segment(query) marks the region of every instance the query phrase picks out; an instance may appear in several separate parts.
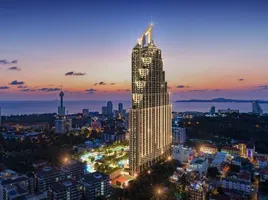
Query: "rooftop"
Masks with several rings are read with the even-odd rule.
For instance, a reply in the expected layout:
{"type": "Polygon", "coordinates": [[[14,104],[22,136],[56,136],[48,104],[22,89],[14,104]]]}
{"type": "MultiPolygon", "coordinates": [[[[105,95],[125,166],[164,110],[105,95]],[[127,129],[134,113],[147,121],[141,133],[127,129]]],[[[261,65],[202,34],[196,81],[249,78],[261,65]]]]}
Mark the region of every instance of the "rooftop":
{"type": "Polygon", "coordinates": [[[212,144],[206,143],[208,144],[203,144],[202,147],[212,148],[216,148],[217,150],[218,147],[212,144]]]}
{"type": "Polygon", "coordinates": [[[241,151],[239,149],[231,146],[226,146],[222,147],[222,150],[226,150],[237,151],[241,151]]]}
{"type": "Polygon", "coordinates": [[[76,160],[70,160],[66,162],[64,162],[63,167],[73,167],[71,168],[76,167],[82,166],[85,167],[85,164],[83,162],[76,160]]]}
{"type": "Polygon", "coordinates": [[[92,172],[94,173],[87,174],[83,176],[82,181],[86,182],[87,183],[92,183],[99,180],[104,179],[109,179],[109,175],[99,172],[92,172]]]}
{"type": "Polygon", "coordinates": [[[198,158],[194,158],[191,162],[191,166],[193,164],[202,164],[205,160],[206,162],[206,158],[204,157],[196,157],[198,158]]]}
{"type": "Polygon", "coordinates": [[[8,180],[3,180],[1,183],[1,185],[8,185],[18,183],[23,181],[27,181],[28,179],[28,177],[26,176],[19,176],[21,177],[6,179],[8,180]]]}
{"type": "Polygon", "coordinates": [[[56,182],[55,182],[50,185],[50,188],[55,191],[63,190],[70,187],[74,186],[78,184],[77,181],[76,181],[73,179],[67,179],[63,180],[60,181],[56,182]]]}
{"type": "Polygon", "coordinates": [[[43,167],[42,169],[36,171],[36,175],[39,177],[47,176],[53,174],[57,173],[61,173],[61,170],[60,169],[56,167],[46,166],[47,167],[43,167]]]}

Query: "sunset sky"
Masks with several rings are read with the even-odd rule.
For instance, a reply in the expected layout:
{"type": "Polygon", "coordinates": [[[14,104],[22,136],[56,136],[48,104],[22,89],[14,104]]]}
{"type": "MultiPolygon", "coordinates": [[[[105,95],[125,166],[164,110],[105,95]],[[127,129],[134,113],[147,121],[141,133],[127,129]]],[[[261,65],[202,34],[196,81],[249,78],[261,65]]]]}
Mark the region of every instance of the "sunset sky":
{"type": "Polygon", "coordinates": [[[166,74],[166,79],[170,88],[172,100],[197,98],[204,99],[220,97],[242,99],[268,99],[268,0],[252,0],[192,1],[115,1],[86,1],[18,0],[0,0],[0,100],[51,100],[58,99],[58,93],[62,86],[68,100],[125,100],[130,99],[131,70],[131,51],[138,39],[150,22],[154,23],[153,38],[157,47],[161,48],[166,74]]]}

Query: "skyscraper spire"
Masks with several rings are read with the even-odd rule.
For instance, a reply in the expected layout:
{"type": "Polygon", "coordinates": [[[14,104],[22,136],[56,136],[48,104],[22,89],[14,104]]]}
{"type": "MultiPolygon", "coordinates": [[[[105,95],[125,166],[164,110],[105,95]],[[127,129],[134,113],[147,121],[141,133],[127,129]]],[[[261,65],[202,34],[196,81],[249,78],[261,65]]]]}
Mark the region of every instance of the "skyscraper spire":
{"type": "Polygon", "coordinates": [[[153,27],[153,24],[151,23],[147,29],[145,31],[140,37],[138,40],[138,44],[142,45],[140,46],[145,46],[146,42],[146,35],[147,37],[147,44],[149,44],[153,43],[152,33],[153,29],[152,31],[153,27]]]}

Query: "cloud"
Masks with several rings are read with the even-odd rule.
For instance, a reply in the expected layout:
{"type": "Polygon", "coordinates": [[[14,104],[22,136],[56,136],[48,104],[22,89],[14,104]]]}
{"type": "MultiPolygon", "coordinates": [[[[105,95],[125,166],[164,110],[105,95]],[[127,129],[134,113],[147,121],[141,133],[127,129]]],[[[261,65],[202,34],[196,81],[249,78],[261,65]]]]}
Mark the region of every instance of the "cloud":
{"type": "Polygon", "coordinates": [[[115,85],[117,83],[110,83],[110,85],[115,85]]]}
{"type": "Polygon", "coordinates": [[[100,84],[98,85],[106,85],[106,83],[102,81],[98,83],[100,84]]]}
{"type": "Polygon", "coordinates": [[[8,84],[11,85],[22,85],[26,83],[23,81],[19,81],[15,80],[10,83],[8,84]]]}
{"type": "Polygon", "coordinates": [[[100,85],[107,85],[107,83],[106,83],[102,81],[98,83],[94,83],[93,85],[95,86],[100,85]]]}
{"type": "Polygon", "coordinates": [[[5,64],[9,64],[10,63],[6,60],[0,60],[0,64],[7,65],[5,64]]]}
{"type": "Polygon", "coordinates": [[[172,89],[172,87],[170,86],[168,86],[167,89],[172,89]]]}
{"type": "Polygon", "coordinates": [[[268,89],[268,85],[261,85],[257,87],[261,90],[265,90],[268,89]]]}
{"type": "Polygon", "coordinates": [[[20,90],[22,92],[28,92],[37,91],[34,89],[30,89],[29,88],[20,90]]]}
{"type": "Polygon", "coordinates": [[[5,90],[10,88],[7,86],[0,86],[0,90],[5,90]]]}
{"type": "Polygon", "coordinates": [[[179,85],[175,88],[189,88],[189,86],[183,85],[179,85]]]}
{"type": "Polygon", "coordinates": [[[11,64],[18,64],[18,60],[13,60],[9,62],[8,60],[0,60],[0,64],[6,65],[11,64]]]}
{"type": "Polygon", "coordinates": [[[129,89],[119,89],[116,91],[127,92],[132,91],[129,89]]]}
{"type": "Polygon", "coordinates": [[[239,77],[238,81],[244,81],[246,79],[240,78],[239,77]]]}
{"type": "Polygon", "coordinates": [[[59,88],[41,88],[37,90],[39,91],[48,92],[53,92],[62,90],[59,88]]]}
{"type": "Polygon", "coordinates": [[[193,90],[187,90],[187,92],[209,92],[207,91],[218,92],[222,90],[218,89],[214,89],[212,90],[206,89],[195,89],[193,90]]]}
{"type": "Polygon", "coordinates": [[[21,68],[14,66],[13,67],[9,67],[8,70],[16,71],[20,71],[21,69],[21,68]]]}
{"type": "Polygon", "coordinates": [[[65,76],[81,76],[86,75],[86,73],[78,72],[71,71],[66,73],[65,72],[65,76]]]}
{"type": "Polygon", "coordinates": [[[91,93],[89,94],[93,94],[98,90],[91,88],[84,91],[91,93]]]}
{"type": "Polygon", "coordinates": [[[16,88],[23,89],[27,88],[27,86],[20,85],[16,88]]]}
{"type": "Polygon", "coordinates": [[[188,90],[188,92],[205,92],[210,90],[204,89],[197,89],[195,90],[188,90]]]}
{"type": "Polygon", "coordinates": [[[9,63],[13,64],[18,64],[18,60],[14,60],[9,63]]]}

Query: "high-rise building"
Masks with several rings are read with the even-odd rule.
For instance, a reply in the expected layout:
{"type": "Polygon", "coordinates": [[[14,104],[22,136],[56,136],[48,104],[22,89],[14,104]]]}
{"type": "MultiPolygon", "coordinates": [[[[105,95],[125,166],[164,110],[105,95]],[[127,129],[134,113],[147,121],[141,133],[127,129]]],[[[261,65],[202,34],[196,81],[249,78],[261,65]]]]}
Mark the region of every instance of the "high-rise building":
{"type": "Polygon", "coordinates": [[[56,119],[55,121],[54,119],[55,129],[55,133],[60,134],[64,134],[65,132],[65,120],[63,119],[56,119]]]}
{"type": "Polygon", "coordinates": [[[62,199],[71,200],[78,200],[82,199],[82,192],[77,181],[73,179],[67,179],[52,183],[49,187],[48,195],[49,199],[58,200],[64,200],[62,199]]]}
{"type": "Polygon", "coordinates": [[[210,109],[210,114],[213,115],[216,113],[216,109],[215,106],[212,106],[210,109]]]}
{"type": "Polygon", "coordinates": [[[148,168],[155,162],[170,155],[171,151],[172,135],[172,107],[170,103],[169,94],[167,90],[167,83],[165,80],[165,73],[163,70],[163,63],[161,54],[161,50],[156,47],[152,39],[152,23],[141,36],[137,44],[133,49],[132,54],[132,107],[130,110],[130,155],[129,159],[130,165],[130,174],[133,175],[148,168]]]}
{"type": "Polygon", "coordinates": [[[107,106],[102,106],[102,115],[107,115],[108,113],[108,111],[107,106]]]}
{"type": "Polygon", "coordinates": [[[111,116],[113,115],[113,105],[111,101],[108,101],[107,104],[107,114],[111,116]]]}
{"type": "Polygon", "coordinates": [[[61,90],[59,97],[60,95],[60,106],[58,108],[58,115],[61,116],[65,116],[65,107],[63,105],[63,100],[64,94],[61,90]]]}
{"type": "Polygon", "coordinates": [[[263,111],[261,107],[257,101],[253,101],[255,102],[252,102],[252,113],[255,114],[259,115],[263,114],[263,111]]]}
{"type": "Polygon", "coordinates": [[[118,111],[121,113],[123,110],[123,103],[119,103],[118,106],[118,111]]]}
{"type": "Polygon", "coordinates": [[[172,128],[172,139],[174,144],[184,144],[186,141],[186,128],[175,126],[173,127],[172,128]]]}
{"type": "Polygon", "coordinates": [[[1,106],[0,108],[0,126],[2,125],[2,121],[1,110],[1,106]]]}
{"type": "Polygon", "coordinates": [[[58,119],[54,120],[55,128],[55,133],[59,134],[63,134],[67,132],[72,131],[72,119],[71,119],[67,117],[62,117],[64,118],[56,118],[58,119]]]}
{"type": "Polygon", "coordinates": [[[89,109],[83,109],[82,112],[84,118],[88,118],[89,116],[89,109]]]}
{"type": "Polygon", "coordinates": [[[53,167],[47,167],[47,166],[41,169],[36,171],[35,178],[36,182],[37,190],[43,192],[47,191],[50,185],[54,182],[56,182],[63,179],[64,178],[64,174],[63,173],[59,168],[53,167]]]}

